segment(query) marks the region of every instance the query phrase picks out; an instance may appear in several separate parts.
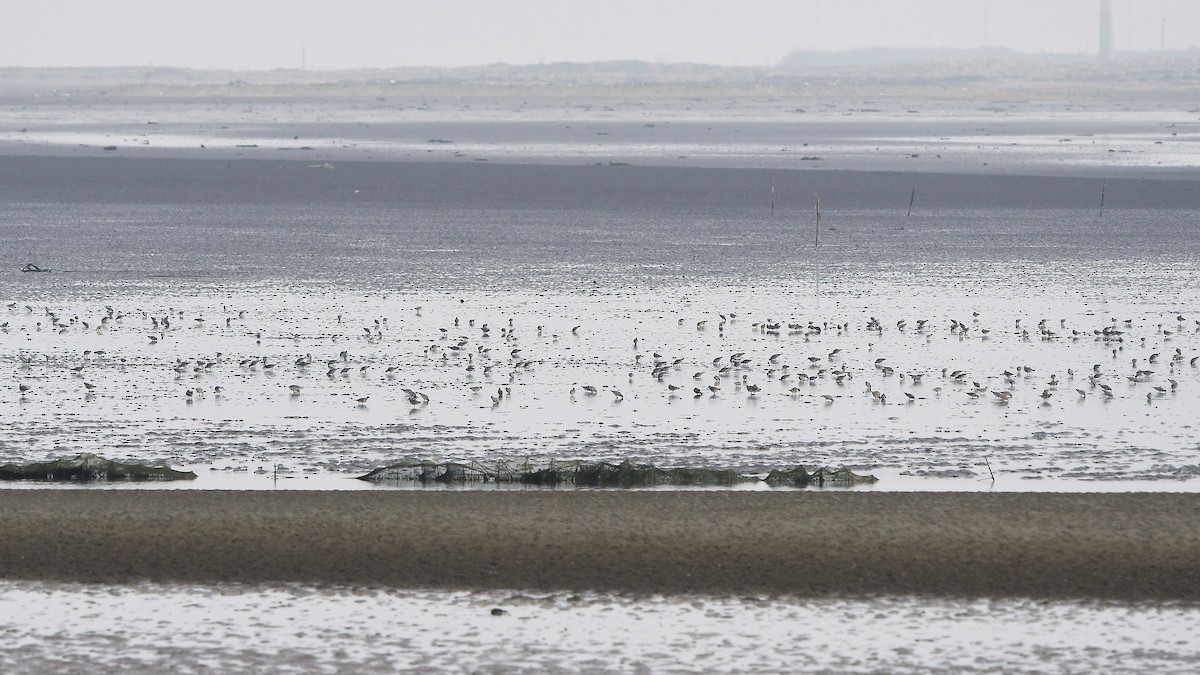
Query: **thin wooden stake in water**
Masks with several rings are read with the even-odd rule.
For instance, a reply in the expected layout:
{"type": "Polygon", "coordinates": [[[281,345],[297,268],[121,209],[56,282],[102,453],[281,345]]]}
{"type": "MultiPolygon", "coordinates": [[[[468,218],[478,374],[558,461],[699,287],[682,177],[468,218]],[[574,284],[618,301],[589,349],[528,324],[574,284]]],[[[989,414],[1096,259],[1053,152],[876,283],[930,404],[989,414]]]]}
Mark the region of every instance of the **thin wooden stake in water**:
{"type": "Polygon", "coordinates": [[[816,215],[814,223],[814,246],[819,246],[819,234],[820,230],[819,227],[821,216],[819,195],[814,195],[816,198],[816,215]]]}
{"type": "Polygon", "coordinates": [[[911,215],[912,208],[915,198],[915,186],[912,191],[910,196],[910,200],[906,217],[910,217],[911,215]]]}
{"type": "Polygon", "coordinates": [[[771,199],[770,205],[771,207],[771,212],[774,213],[775,209],[775,201],[776,189],[774,184],[772,184],[770,189],[771,199]]]}
{"type": "Polygon", "coordinates": [[[1099,217],[1102,218],[1105,199],[1106,189],[1106,183],[1102,183],[1102,191],[1101,195],[1099,213],[1099,217]]]}
{"type": "Polygon", "coordinates": [[[989,461],[985,455],[984,459],[990,475],[991,477],[991,482],[994,483],[995,481],[995,476],[989,461]]]}

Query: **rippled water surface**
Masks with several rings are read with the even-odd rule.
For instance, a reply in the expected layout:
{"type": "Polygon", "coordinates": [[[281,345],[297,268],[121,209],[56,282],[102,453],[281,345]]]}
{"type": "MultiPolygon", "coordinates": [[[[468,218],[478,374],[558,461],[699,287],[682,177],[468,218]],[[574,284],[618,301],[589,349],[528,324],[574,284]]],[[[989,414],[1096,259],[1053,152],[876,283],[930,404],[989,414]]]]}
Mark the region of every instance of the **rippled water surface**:
{"type": "Polygon", "coordinates": [[[86,451],[117,458],[195,468],[198,486],[243,485],[221,477],[268,472],[274,476],[349,477],[404,458],[489,462],[547,458],[645,461],[662,466],[712,466],[750,472],[797,464],[843,466],[899,478],[991,479],[1036,490],[1109,480],[1196,489],[1195,411],[1200,410],[1200,292],[1193,210],[1133,209],[1103,215],[1080,209],[955,209],[915,216],[874,209],[833,212],[824,218],[820,247],[811,242],[810,221],[792,213],[723,211],[678,213],[638,206],[607,209],[410,209],[403,206],[7,204],[2,229],[15,248],[0,279],[5,304],[0,339],[0,394],[8,422],[0,431],[0,461],[29,461],[86,451]],[[53,261],[51,274],[20,274],[17,262],[53,261]]]}
{"type": "MultiPolygon", "coordinates": [[[[0,464],[88,453],[197,471],[194,489],[375,488],[352,477],[400,460],[500,462],[581,459],[727,468],[750,474],[797,464],[843,466],[881,477],[876,490],[1197,490],[1200,486],[1200,243],[1193,169],[1200,163],[1194,113],[1148,102],[1122,106],[834,101],[585,101],[163,102],[152,104],[59,97],[0,110],[0,464]],[[44,275],[18,272],[28,262],[53,269],[44,275]]],[[[0,581],[0,671],[207,671],[580,670],[611,671],[717,670],[1195,672],[1200,614],[1190,605],[908,598],[828,599],[484,593],[304,586],[100,586],[0,581]]]]}
{"type": "Polygon", "coordinates": [[[195,487],[328,486],[397,460],[508,462],[581,459],[727,468],[752,473],[795,464],[847,466],[885,478],[873,489],[1196,489],[1200,337],[1200,197],[1185,176],[1199,158],[1193,115],[1167,104],[1134,107],[833,102],[807,113],[786,101],[500,101],[252,102],[231,106],[192,101],[126,103],[99,97],[82,117],[71,100],[48,100],[0,114],[15,130],[0,132],[0,238],[0,406],[0,463],[38,460],[80,452],[195,469],[195,487]],[[55,270],[44,275],[18,272],[29,261],[55,270]]]}
{"type": "Polygon", "coordinates": [[[0,667],[7,672],[71,672],[81,668],[155,673],[167,662],[176,671],[391,672],[398,670],[495,672],[560,670],[604,672],[722,671],[963,672],[1191,672],[1200,660],[1193,638],[1200,625],[1200,612],[1192,605],[1137,605],[1060,601],[937,599],[890,597],[851,599],[805,599],[707,596],[641,597],[584,594],[452,593],[297,585],[263,586],[151,585],[111,586],[2,582],[0,590],[0,632],[5,640],[0,667]]]}

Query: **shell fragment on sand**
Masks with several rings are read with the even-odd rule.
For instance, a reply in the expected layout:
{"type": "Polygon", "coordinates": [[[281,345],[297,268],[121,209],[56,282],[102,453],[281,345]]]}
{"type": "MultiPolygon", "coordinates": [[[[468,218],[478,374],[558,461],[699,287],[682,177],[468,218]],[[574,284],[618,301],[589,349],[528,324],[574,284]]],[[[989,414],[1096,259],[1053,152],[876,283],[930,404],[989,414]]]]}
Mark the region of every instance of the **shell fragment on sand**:
{"type": "Polygon", "coordinates": [[[73,458],[23,464],[8,464],[0,466],[0,480],[67,481],[87,482],[92,481],[148,481],[191,480],[197,477],[194,472],[184,472],[165,467],[152,467],[140,464],[127,464],[106,459],[90,453],[80,453],[73,458]]]}

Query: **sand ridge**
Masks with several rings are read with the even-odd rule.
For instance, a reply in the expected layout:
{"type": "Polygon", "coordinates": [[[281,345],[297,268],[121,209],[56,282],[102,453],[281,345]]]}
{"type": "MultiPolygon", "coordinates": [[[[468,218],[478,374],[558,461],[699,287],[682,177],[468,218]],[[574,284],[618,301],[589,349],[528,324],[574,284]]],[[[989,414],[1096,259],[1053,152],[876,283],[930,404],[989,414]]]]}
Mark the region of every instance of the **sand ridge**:
{"type": "Polygon", "coordinates": [[[752,492],[706,491],[664,492],[545,491],[213,492],[134,490],[7,490],[0,491],[0,578],[96,582],[161,581],[202,582],[330,582],[410,587],[628,591],[640,593],[768,593],[806,595],[894,593],[1140,599],[1200,599],[1200,494],[879,493],[796,491],[752,492]]]}

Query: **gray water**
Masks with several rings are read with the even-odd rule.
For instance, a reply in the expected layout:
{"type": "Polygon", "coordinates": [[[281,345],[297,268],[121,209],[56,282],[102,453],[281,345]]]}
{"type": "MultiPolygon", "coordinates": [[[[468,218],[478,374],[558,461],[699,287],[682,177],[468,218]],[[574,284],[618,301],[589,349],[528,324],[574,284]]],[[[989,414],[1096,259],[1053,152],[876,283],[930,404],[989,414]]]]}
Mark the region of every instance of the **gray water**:
{"type": "MultiPolygon", "coordinates": [[[[505,462],[578,459],[731,468],[748,474],[794,464],[844,466],[880,477],[875,490],[1198,490],[1195,419],[1200,408],[1200,271],[1195,114],[1172,108],[838,102],[819,108],[794,102],[412,102],[69,103],[58,99],[0,111],[0,410],[0,462],[28,462],[84,452],[196,470],[195,489],[381,489],[351,478],[398,460],[505,462]],[[28,261],[55,271],[20,274],[28,261]]],[[[640,597],[281,586],[97,586],[6,582],[0,589],[3,670],[304,670],[582,670],[1195,671],[1194,606],[913,598],[640,597]]]]}
{"type": "MultiPolygon", "coordinates": [[[[742,170],[652,169],[636,176],[645,186],[632,202],[607,188],[627,185],[629,167],[538,172],[520,166],[453,171],[422,163],[398,171],[423,187],[417,206],[403,193],[362,205],[333,196],[308,203],[260,203],[293,195],[271,165],[239,167],[239,187],[224,204],[173,185],[135,190],[130,200],[7,203],[0,210],[0,233],[9,243],[0,282],[6,300],[0,337],[0,398],[10,412],[0,435],[0,462],[33,461],[81,452],[195,469],[198,487],[328,486],[398,460],[518,462],[528,459],[632,461],[757,472],[795,464],[845,466],[887,478],[871,489],[991,489],[1071,489],[1197,489],[1194,417],[1200,392],[1200,298],[1195,211],[1190,208],[998,208],[928,207],[908,217],[902,209],[825,207],[817,246],[810,215],[789,204],[745,204],[742,170]],[[565,190],[556,200],[503,191],[500,207],[489,206],[496,183],[533,189],[547,172],[565,190]],[[706,209],[675,208],[694,189],[679,187],[691,176],[706,180],[706,209]],[[34,259],[55,272],[22,275],[20,265],[34,259]],[[443,175],[455,180],[431,195],[443,175]]],[[[367,163],[340,169],[297,169],[351,183],[394,169],[367,163]]],[[[132,183],[157,170],[189,176],[195,162],[144,169],[124,160],[116,166],[132,183]]],[[[869,173],[848,181],[867,192],[890,182],[869,173]]],[[[1029,194],[1039,179],[1007,179],[999,187],[1029,194]]],[[[1114,181],[1106,190],[1135,192],[1136,181],[1114,181]]]]}
{"type": "Polygon", "coordinates": [[[1200,611],[1189,605],[1131,605],[1119,603],[902,597],[819,599],[765,597],[649,596],[499,592],[439,592],[361,587],[161,585],[106,586],[0,582],[0,633],[6,640],[0,668],[16,673],[99,671],[158,672],[167,665],[175,672],[239,671],[272,672],[665,672],[1050,672],[1194,672],[1200,659],[1193,637],[1200,626],[1200,611]]]}

